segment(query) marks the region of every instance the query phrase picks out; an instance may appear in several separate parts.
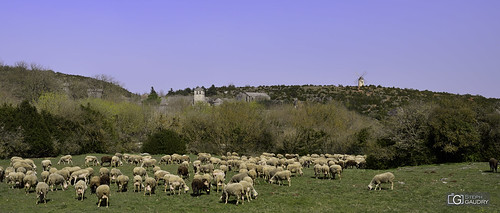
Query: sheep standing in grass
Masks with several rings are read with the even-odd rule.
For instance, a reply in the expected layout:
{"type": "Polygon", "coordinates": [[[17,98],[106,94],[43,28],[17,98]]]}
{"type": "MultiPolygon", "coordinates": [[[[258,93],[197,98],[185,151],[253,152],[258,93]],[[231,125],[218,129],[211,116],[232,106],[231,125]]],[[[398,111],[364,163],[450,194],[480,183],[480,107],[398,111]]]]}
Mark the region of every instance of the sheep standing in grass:
{"type": "Polygon", "coordinates": [[[177,168],[177,173],[180,177],[184,178],[188,178],[189,176],[189,174],[188,167],[187,167],[183,165],[179,165],[178,170],[177,168]]]}
{"type": "Polygon", "coordinates": [[[91,194],[96,192],[97,187],[101,185],[100,182],[100,177],[98,176],[92,176],[94,177],[90,178],[89,185],[91,192],[91,194]]]}
{"type": "Polygon", "coordinates": [[[72,156],[70,155],[64,155],[66,156],[62,156],[59,160],[57,164],[58,164],[58,165],[62,163],[65,164],[67,163],[73,165],[72,158],[72,156]]]}
{"type": "Polygon", "coordinates": [[[157,185],[157,183],[155,179],[150,177],[147,177],[144,182],[145,184],[145,188],[144,195],[145,197],[146,193],[149,193],[150,197],[155,191],[155,189],[157,185]]]}
{"type": "Polygon", "coordinates": [[[256,198],[258,194],[256,190],[254,188],[252,183],[244,180],[243,180],[238,183],[242,184],[244,190],[244,194],[246,197],[248,202],[251,202],[249,201],[253,199],[251,198],[256,198]]]}
{"type": "Polygon", "coordinates": [[[497,172],[498,162],[499,161],[494,158],[491,158],[489,161],[490,168],[492,172],[497,172]]]}
{"type": "Polygon", "coordinates": [[[91,165],[93,166],[100,165],[100,164],[97,157],[95,156],[86,156],[84,162],[85,160],[85,166],[87,167],[91,165]]]}
{"type": "Polygon", "coordinates": [[[99,169],[99,175],[101,176],[105,175],[110,176],[110,172],[109,169],[103,167],[99,169]]]}
{"type": "Polygon", "coordinates": [[[111,162],[111,167],[118,167],[123,165],[122,161],[121,160],[118,156],[113,156],[111,162]]]}
{"type": "Polygon", "coordinates": [[[373,189],[374,184],[375,186],[375,190],[376,190],[378,186],[380,191],[381,189],[380,183],[391,183],[391,190],[393,190],[393,181],[395,177],[393,173],[389,172],[387,172],[385,173],[379,174],[374,176],[372,180],[368,186],[369,190],[373,189]]]}
{"type": "Polygon", "coordinates": [[[201,190],[202,191],[204,191],[208,194],[210,194],[210,185],[209,181],[205,179],[206,180],[198,179],[193,179],[192,184],[193,195],[200,195],[201,190]]]}
{"type": "Polygon", "coordinates": [[[141,176],[139,175],[135,175],[133,180],[134,182],[134,191],[138,192],[143,191],[141,190],[145,187],[144,186],[142,182],[143,181],[141,176]]]}
{"type": "Polygon", "coordinates": [[[111,183],[112,182],[116,182],[117,177],[121,175],[122,175],[122,173],[119,169],[113,168],[112,168],[110,172],[111,183]]]}
{"type": "Polygon", "coordinates": [[[51,188],[51,191],[54,191],[54,186],[56,186],[56,189],[58,185],[61,185],[63,191],[68,188],[68,185],[66,181],[63,176],[60,175],[56,173],[49,175],[48,184],[51,188]]]}
{"type": "Polygon", "coordinates": [[[288,170],[293,174],[298,174],[300,176],[304,175],[303,174],[303,172],[300,163],[291,163],[293,164],[288,164],[287,169],[288,170]]]}
{"type": "Polygon", "coordinates": [[[135,167],[133,170],[133,174],[134,176],[138,175],[142,177],[147,177],[147,172],[145,168],[141,167],[135,167]]]}
{"type": "Polygon", "coordinates": [[[52,164],[50,160],[42,160],[41,162],[43,169],[43,171],[49,171],[51,166],[52,166],[52,164]]]}
{"type": "Polygon", "coordinates": [[[244,188],[242,184],[238,183],[233,183],[223,186],[223,190],[222,195],[220,198],[221,201],[225,201],[225,203],[226,205],[229,197],[230,196],[235,196],[237,201],[236,200],[236,205],[238,205],[239,201],[244,193],[244,188]]]}
{"type": "Polygon", "coordinates": [[[225,177],[224,173],[216,173],[214,179],[216,187],[216,192],[219,192],[219,189],[222,189],[223,183],[224,185],[225,177]]]}
{"type": "Polygon", "coordinates": [[[98,207],[100,207],[102,203],[103,200],[107,201],[106,202],[106,208],[110,207],[109,206],[110,188],[108,185],[101,185],[97,188],[96,193],[98,200],[98,207]]]}
{"type": "Polygon", "coordinates": [[[84,199],[84,195],[85,191],[87,188],[86,182],[82,180],[80,180],[75,184],[75,188],[77,199],[81,199],[82,202],[84,199]]]}
{"type": "Polygon", "coordinates": [[[38,183],[37,177],[34,175],[26,175],[23,179],[25,189],[25,193],[28,194],[31,189],[35,187],[38,183]]]}
{"type": "Polygon", "coordinates": [[[342,167],[339,165],[334,165],[330,166],[330,174],[332,179],[335,179],[335,174],[337,174],[338,175],[340,180],[341,180],[342,167]]]}
{"type": "Polygon", "coordinates": [[[127,190],[128,183],[129,181],[129,177],[125,175],[119,175],[117,178],[117,179],[116,183],[118,188],[118,192],[123,192],[127,190]]]}
{"type": "Polygon", "coordinates": [[[111,166],[112,156],[102,156],[101,159],[101,164],[103,167],[106,162],[109,166],[111,166]]]}
{"type": "Polygon", "coordinates": [[[49,186],[44,182],[39,182],[36,186],[35,190],[37,195],[37,200],[36,204],[41,203],[47,203],[46,198],[49,191],[49,186]]]}
{"type": "Polygon", "coordinates": [[[287,180],[288,182],[288,186],[291,186],[291,172],[287,170],[283,171],[280,171],[275,174],[270,180],[270,183],[273,183],[278,182],[279,185],[282,185],[284,180],[287,180]]]}
{"type": "Polygon", "coordinates": [[[48,178],[50,174],[48,171],[43,171],[41,174],[41,178],[43,182],[47,183],[48,182],[48,178]]]}

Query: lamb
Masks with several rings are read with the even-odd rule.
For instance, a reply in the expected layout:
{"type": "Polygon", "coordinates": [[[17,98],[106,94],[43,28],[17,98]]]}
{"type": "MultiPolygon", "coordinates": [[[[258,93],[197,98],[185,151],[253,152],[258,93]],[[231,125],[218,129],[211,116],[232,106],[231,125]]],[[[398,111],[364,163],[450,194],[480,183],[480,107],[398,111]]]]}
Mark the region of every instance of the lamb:
{"type": "Polygon", "coordinates": [[[122,166],[123,164],[121,160],[118,156],[113,156],[111,160],[111,166],[114,167],[122,166]]]}
{"type": "Polygon", "coordinates": [[[42,160],[41,162],[43,169],[43,171],[49,171],[51,166],[52,166],[51,160],[42,160]]]}
{"type": "Polygon", "coordinates": [[[188,167],[181,165],[178,167],[177,174],[183,178],[188,178],[189,176],[189,174],[188,167]]]}
{"type": "Polygon", "coordinates": [[[134,176],[138,175],[142,177],[143,177],[147,176],[147,172],[145,168],[141,167],[135,167],[133,170],[133,174],[134,176]]]}
{"type": "Polygon", "coordinates": [[[49,175],[48,184],[49,185],[51,186],[51,191],[54,191],[54,186],[61,185],[63,191],[68,188],[68,185],[66,181],[63,176],[60,175],[56,173],[49,175]]]}
{"type": "Polygon", "coordinates": [[[85,191],[87,188],[86,182],[82,180],[80,180],[75,184],[75,188],[77,199],[81,199],[82,202],[84,199],[84,195],[85,191]]]}
{"type": "Polygon", "coordinates": [[[332,179],[335,179],[335,174],[338,174],[340,181],[341,179],[342,167],[339,165],[333,165],[329,168],[330,170],[330,174],[332,179]]]}
{"type": "Polygon", "coordinates": [[[91,165],[93,166],[100,165],[100,164],[96,156],[86,156],[85,159],[85,166],[87,167],[91,165]]]}
{"type": "Polygon", "coordinates": [[[118,192],[123,192],[127,191],[128,181],[129,183],[129,177],[125,175],[121,175],[117,177],[117,179],[116,183],[118,187],[118,192]]]}
{"type": "Polygon", "coordinates": [[[62,156],[58,162],[57,164],[59,165],[61,163],[65,164],[67,163],[73,165],[72,158],[72,156],[70,155],[64,155],[66,156],[62,156]]]}
{"type": "Polygon", "coordinates": [[[279,185],[283,184],[283,180],[287,180],[288,182],[288,186],[291,186],[291,172],[287,170],[283,171],[280,171],[275,174],[270,180],[270,183],[273,183],[278,182],[279,185]]]}
{"type": "Polygon", "coordinates": [[[31,189],[35,187],[38,183],[37,177],[34,175],[26,175],[23,179],[25,191],[26,194],[28,194],[31,189]]]}
{"type": "Polygon", "coordinates": [[[35,190],[37,195],[37,200],[36,204],[41,203],[41,202],[46,203],[46,198],[49,191],[49,186],[44,182],[39,182],[36,186],[35,190]]]}
{"type": "MultiPolygon", "coordinates": [[[[236,203],[237,206],[238,204],[240,199],[244,193],[244,188],[242,184],[238,183],[233,183],[223,186],[223,190],[222,195],[220,198],[221,202],[225,200],[225,204],[227,204],[227,203],[229,196],[235,196],[237,200],[236,203]]],[[[242,203],[243,205],[243,202],[242,203]]]]}
{"type": "Polygon", "coordinates": [[[106,202],[106,208],[110,207],[109,206],[110,189],[109,185],[101,185],[97,188],[96,193],[98,200],[98,207],[100,207],[103,200],[107,201],[106,202]]]}
{"type": "Polygon", "coordinates": [[[103,167],[105,163],[108,163],[108,166],[111,166],[112,156],[102,156],[101,159],[101,164],[103,167]]]}
{"type": "Polygon", "coordinates": [[[149,193],[150,197],[153,194],[157,185],[157,183],[155,179],[150,177],[147,177],[145,180],[145,188],[144,195],[145,197],[146,193],[149,193]]]}
{"type": "Polygon", "coordinates": [[[144,186],[142,183],[142,177],[138,175],[135,175],[133,181],[134,179],[134,191],[138,192],[143,190],[141,189],[145,187],[144,186]]]}
{"type": "Polygon", "coordinates": [[[373,185],[375,185],[375,190],[376,190],[378,186],[380,191],[381,189],[380,183],[391,183],[391,190],[393,190],[393,181],[395,177],[393,173],[389,172],[387,172],[385,173],[379,174],[374,176],[372,180],[368,186],[369,190],[373,189],[373,185]]]}
{"type": "Polygon", "coordinates": [[[116,182],[117,177],[120,175],[122,175],[122,173],[119,169],[113,168],[112,167],[110,174],[111,178],[111,182],[116,182]]]}
{"type": "Polygon", "coordinates": [[[91,194],[96,192],[97,187],[101,185],[100,182],[100,177],[98,176],[94,176],[90,179],[89,184],[89,185],[91,192],[91,194]]]}
{"type": "Polygon", "coordinates": [[[193,178],[192,185],[193,195],[200,195],[201,190],[202,191],[206,191],[207,194],[210,194],[210,187],[209,182],[208,180],[194,179],[193,178]]]}
{"type": "Polygon", "coordinates": [[[494,158],[491,158],[489,161],[490,168],[492,172],[497,172],[498,162],[499,161],[494,158]]]}

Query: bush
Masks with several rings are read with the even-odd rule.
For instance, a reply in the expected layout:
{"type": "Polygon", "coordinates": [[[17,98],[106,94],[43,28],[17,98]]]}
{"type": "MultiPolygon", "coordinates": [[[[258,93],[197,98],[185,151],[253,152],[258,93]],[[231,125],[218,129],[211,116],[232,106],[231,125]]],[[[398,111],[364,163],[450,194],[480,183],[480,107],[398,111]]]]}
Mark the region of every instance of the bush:
{"type": "Polygon", "coordinates": [[[184,141],[180,136],[180,135],[175,132],[171,130],[161,129],[149,136],[147,140],[142,147],[142,151],[152,154],[165,154],[182,153],[186,153],[186,145],[184,141]]]}

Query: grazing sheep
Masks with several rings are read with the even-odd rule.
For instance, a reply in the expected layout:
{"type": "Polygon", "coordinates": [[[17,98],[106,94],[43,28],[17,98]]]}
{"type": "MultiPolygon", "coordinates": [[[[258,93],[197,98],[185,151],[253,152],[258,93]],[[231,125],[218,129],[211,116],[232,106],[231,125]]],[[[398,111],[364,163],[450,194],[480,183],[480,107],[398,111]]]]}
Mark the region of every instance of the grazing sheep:
{"type": "Polygon", "coordinates": [[[57,164],[59,165],[61,163],[65,164],[67,163],[73,165],[72,158],[72,156],[70,155],[64,155],[66,156],[62,156],[59,160],[57,164]]]}
{"type": "Polygon", "coordinates": [[[111,183],[116,182],[117,177],[121,175],[122,175],[122,173],[119,169],[113,168],[112,168],[110,172],[111,183]]]}
{"type": "Polygon", "coordinates": [[[154,174],[154,177],[158,184],[159,186],[159,181],[163,180],[164,182],[164,177],[166,174],[170,174],[169,172],[162,170],[158,170],[160,171],[156,171],[154,174]]]}
{"type": "Polygon", "coordinates": [[[184,193],[187,193],[189,190],[189,188],[185,183],[184,179],[176,175],[172,175],[168,174],[164,176],[165,182],[165,193],[167,189],[168,188],[174,195],[176,190],[177,192],[178,190],[178,194],[181,194],[182,189],[184,189],[184,193]]]}
{"type": "Polygon", "coordinates": [[[248,174],[246,173],[239,173],[235,175],[230,179],[229,183],[238,183],[243,180],[244,177],[248,177],[248,174]]]}
{"type": "Polygon", "coordinates": [[[201,165],[201,161],[200,160],[197,160],[193,161],[193,167],[194,173],[198,173],[201,165]]]}
{"type": "Polygon", "coordinates": [[[171,155],[165,155],[162,157],[161,158],[159,162],[160,166],[163,162],[165,165],[170,164],[172,163],[172,159],[171,155]]]}
{"type": "Polygon", "coordinates": [[[225,185],[223,186],[223,190],[222,195],[220,198],[221,201],[225,201],[225,203],[226,205],[229,197],[230,196],[235,196],[237,201],[236,200],[236,205],[238,205],[240,199],[244,193],[244,188],[242,184],[238,183],[231,183],[227,185],[225,185]]]}
{"type": "Polygon", "coordinates": [[[101,164],[103,167],[105,163],[107,163],[109,167],[110,165],[111,167],[112,156],[102,156],[101,159],[101,164]]]}
{"type": "Polygon", "coordinates": [[[117,177],[117,179],[116,183],[118,187],[118,192],[123,192],[127,191],[128,181],[129,183],[129,177],[125,175],[121,175],[117,177]]]}
{"type": "Polygon", "coordinates": [[[56,168],[51,168],[49,171],[50,174],[55,173],[59,170],[56,168]]]}
{"type": "Polygon", "coordinates": [[[219,192],[219,189],[222,189],[223,183],[224,185],[225,177],[224,173],[218,173],[220,174],[216,174],[214,178],[215,183],[216,187],[216,192],[219,192]]]}
{"type": "Polygon", "coordinates": [[[27,171],[26,168],[22,167],[20,167],[16,169],[16,172],[20,172],[26,174],[27,171]]]}
{"type": "Polygon", "coordinates": [[[189,174],[188,167],[181,165],[180,165],[177,170],[177,174],[183,178],[184,178],[184,179],[189,177],[189,174]]]}
{"type": "Polygon", "coordinates": [[[157,173],[155,172],[162,170],[160,166],[153,166],[153,173],[157,173]]]}
{"type": "Polygon", "coordinates": [[[13,172],[9,173],[7,182],[11,184],[12,186],[12,188],[21,188],[25,185],[23,183],[25,175],[25,174],[21,172],[13,172]]]}
{"type": "Polygon", "coordinates": [[[110,176],[110,170],[106,168],[103,167],[99,169],[99,175],[101,176],[105,175],[110,176]]]}
{"type": "Polygon", "coordinates": [[[278,185],[282,185],[284,180],[287,180],[288,182],[288,186],[291,186],[291,172],[287,170],[283,171],[280,171],[275,174],[270,180],[269,182],[272,183],[278,182],[278,185]]]}
{"type": "Polygon", "coordinates": [[[48,178],[50,174],[48,171],[43,171],[41,174],[41,178],[43,182],[47,183],[48,182],[48,178]]]}
{"type": "Polygon", "coordinates": [[[79,180],[75,185],[75,190],[77,198],[77,199],[81,199],[82,202],[84,199],[84,195],[85,191],[87,188],[86,182],[82,180],[79,180]]]}
{"type": "Polygon", "coordinates": [[[244,194],[247,198],[247,200],[249,203],[252,199],[257,197],[258,195],[257,191],[254,188],[252,182],[248,182],[248,181],[243,180],[238,183],[242,184],[244,190],[244,194]]]}
{"type": "Polygon", "coordinates": [[[339,165],[333,165],[331,166],[330,167],[330,174],[332,179],[335,179],[335,174],[338,174],[340,181],[341,179],[342,167],[339,165]]]}
{"type": "Polygon", "coordinates": [[[42,160],[41,162],[43,169],[43,171],[49,171],[51,166],[52,166],[51,160],[42,160]]]}
{"type": "Polygon", "coordinates": [[[201,190],[202,191],[206,191],[207,194],[210,194],[210,189],[209,185],[210,185],[208,180],[193,179],[192,184],[193,195],[200,195],[201,190]]]}
{"type": "Polygon", "coordinates": [[[385,173],[379,174],[374,176],[372,180],[368,186],[369,190],[373,189],[373,185],[375,185],[375,190],[376,190],[378,186],[380,191],[381,189],[380,183],[391,183],[391,190],[393,190],[393,181],[395,177],[393,173],[389,172],[387,172],[385,173]]]}
{"type": "Polygon", "coordinates": [[[133,174],[134,176],[138,175],[142,177],[143,177],[147,176],[147,172],[145,168],[141,167],[135,167],[133,170],[133,174]]]}
{"type": "Polygon", "coordinates": [[[91,194],[96,193],[96,191],[97,187],[101,185],[100,182],[100,177],[98,176],[94,176],[90,179],[89,184],[89,185],[91,192],[91,194]]]}
{"type": "Polygon", "coordinates": [[[300,163],[292,163],[294,164],[290,164],[287,166],[287,170],[288,170],[293,174],[299,174],[299,176],[302,176],[303,174],[302,169],[300,163]]]}
{"type": "Polygon", "coordinates": [[[145,197],[146,193],[149,193],[150,197],[155,191],[155,189],[157,185],[157,183],[155,179],[150,177],[147,177],[144,182],[145,184],[145,188],[144,195],[145,197]]]}
{"type": "Polygon", "coordinates": [[[44,182],[39,182],[36,186],[35,190],[37,195],[37,200],[36,204],[41,203],[47,203],[46,198],[49,191],[49,186],[44,182]]]}
{"type": "Polygon", "coordinates": [[[54,186],[56,186],[56,189],[58,185],[61,185],[63,191],[67,189],[68,187],[68,185],[66,181],[63,176],[59,175],[61,174],[54,173],[49,175],[48,184],[51,188],[51,191],[54,191],[54,186]]]}
{"type": "Polygon", "coordinates": [[[86,168],[86,169],[89,173],[89,177],[94,175],[94,169],[90,167],[86,168]]]}
{"type": "Polygon", "coordinates": [[[133,181],[134,179],[134,192],[138,192],[143,191],[141,190],[145,187],[144,186],[142,182],[143,181],[141,176],[139,175],[135,175],[133,181]]]}
{"type": "Polygon", "coordinates": [[[111,166],[114,167],[122,166],[123,164],[121,160],[118,156],[113,156],[111,162],[111,166]]]}
{"type": "Polygon", "coordinates": [[[499,161],[494,158],[491,158],[489,161],[490,168],[492,172],[497,172],[498,162],[499,161]]]}
{"type": "Polygon", "coordinates": [[[82,179],[87,183],[90,176],[90,174],[88,170],[86,169],[81,169],[77,171],[76,171],[71,174],[70,181],[68,181],[72,184],[76,184],[77,181],[82,179]]]}
{"type": "Polygon", "coordinates": [[[212,173],[214,169],[214,165],[212,164],[207,164],[205,165],[201,165],[199,170],[200,170],[201,173],[212,173]]]}
{"type": "Polygon", "coordinates": [[[256,180],[258,174],[257,173],[255,169],[251,169],[253,170],[250,170],[247,172],[248,176],[252,178],[254,180],[256,180]]]}
{"type": "Polygon", "coordinates": [[[141,165],[141,167],[145,167],[147,169],[151,167],[154,167],[156,163],[156,159],[147,159],[143,160],[143,161],[141,165]]]}
{"type": "Polygon", "coordinates": [[[98,200],[98,207],[100,207],[103,200],[107,201],[106,202],[106,208],[110,207],[109,206],[110,189],[109,185],[101,185],[97,188],[96,193],[98,200]]]}
{"type": "Polygon", "coordinates": [[[105,175],[101,175],[100,178],[100,185],[107,185],[109,186],[111,182],[110,181],[110,177],[108,175],[104,174],[105,175]]]}
{"type": "Polygon", "coordinates": [[[60,169],[62,170],[58,170],[54,173],[57,174],[61,175],[64,179],[64,180],[69,181],[69,180],[71,176],[70,177],[70,172],[66,169],[60,169]]]}
{"type": "Polygon", "coordinates": [[[34,175],[26,175],[23,179],[24,186],[25,190],[25,193],[28,194],[31,189],[35,187],[38,183],[37,177],[34,175]]]}
{"type": "Polygon", "coordinates": [[[96,156],[86,156],[84,162],[85,160],[85,166],[87,167],[91,165],[93,166],[100,165],[100,164],[96,156]]]}

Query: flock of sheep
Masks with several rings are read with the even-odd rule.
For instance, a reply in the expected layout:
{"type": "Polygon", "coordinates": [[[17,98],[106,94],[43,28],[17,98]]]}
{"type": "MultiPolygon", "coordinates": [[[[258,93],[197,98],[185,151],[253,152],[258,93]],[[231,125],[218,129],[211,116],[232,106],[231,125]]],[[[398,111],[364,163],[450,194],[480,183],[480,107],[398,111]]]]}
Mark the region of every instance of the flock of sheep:
{"type": "MultiPolygon", "coordinates": [[[[24,188],[27,195],[30,191],[35,190],[37,197],[36,203],[47,203],[47,193],[58,189],[67,190],[69,185],[74,186],[75,196],[80,200],[84,200],[86,191],[90,188],[90,194],[96,194],[98,208],[102,205],[109,206],[110,184],[115,183],[119,192],[127,192],[130,177],[122,173],[119,167],[126,163],[134,165],[132,181],[134,192],[142,192],[145,196],[154,194],[156,189],[163,187],[164,193],[177,194],[186,193],[190,189],[185,180],[191,175],[190,168],[192,168],[194,177],[191,186],[193,195],[204,193],[209,194],[211,189],[222,192],[220,200],[226,204],[229,198],[234,197],[236,204],[257,198],[258,194],[254,187],[257,180],[262,179],[272,184],[285,185],[291,186],[292,176],[303,175],[302,168],[313,166],[316,178],[333,179],[337,176],[341,179],[342,171],[347,168],[364,168],[366,163],[365,156],[360,156],[333,154],[300,156],[296,154],[282,154],[264,153],[257,157],[240,156],[236,152],[230,152],[218,158],[206,153],[199,153],[196,160],[192,161],[189,156],[176,154],[163,156],[158,161],[148,154],[138,155],[116,153],[114,156],[104,156],[99,159],[95,156],[85,156],[84,170],[78,166],[74,166],[71,155],[62,156],[56,164],[69,165],[59,170],[53,167],[51,160],[40,161],[44,171],[40,173],[40,182],[36,172],[36,166],[33,160],[19,157],[12,157],[9,165],[5,170],[0,166],[0,181],[4,180],[14,188],[24,188]],[[160,168],[162,164],[177,164],[177,174],[173,174],[160,168]],[[229,170],[239,172],[226,181],[226,175],[229,170]],[[91,166],[102,166],[95,175],[94,170],[91,166]],[[148,176],[148,170],[152,170],[153,176],[148,176]]],[[[387,172],[375,176],[368,185],[368,189],[381,189],[380,183],[390,183],[393,190],[394,174],[387,172]]]]}

